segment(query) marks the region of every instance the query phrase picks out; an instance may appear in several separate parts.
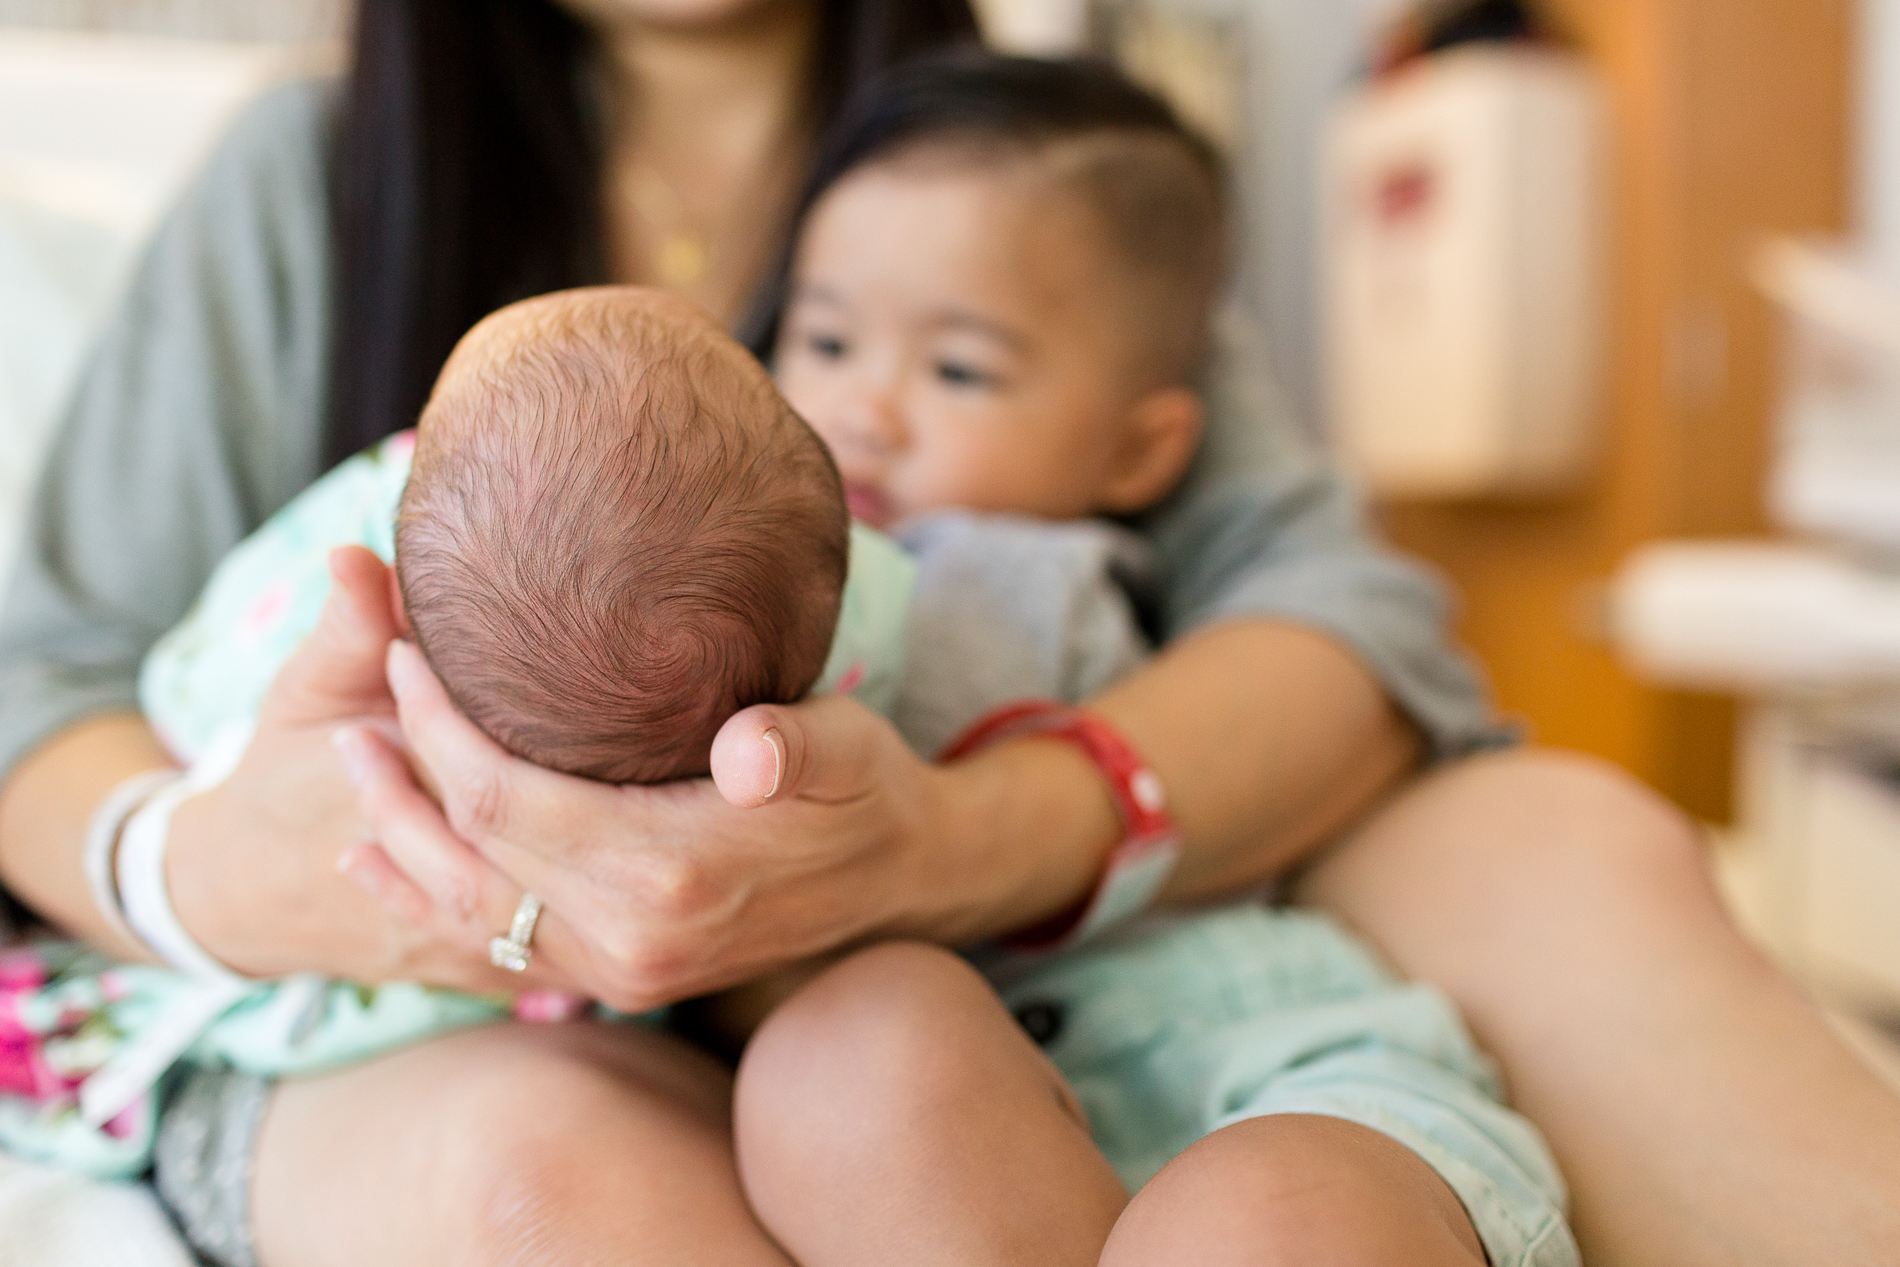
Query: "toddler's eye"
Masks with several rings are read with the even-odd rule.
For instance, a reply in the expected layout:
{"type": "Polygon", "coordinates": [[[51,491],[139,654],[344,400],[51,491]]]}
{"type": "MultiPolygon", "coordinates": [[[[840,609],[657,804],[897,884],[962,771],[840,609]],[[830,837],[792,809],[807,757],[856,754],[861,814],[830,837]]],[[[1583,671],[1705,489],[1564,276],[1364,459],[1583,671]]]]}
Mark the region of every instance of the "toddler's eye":
{"type": "Polygon", "coordinates": [[[995,382],[995,376],[971,364],[957,361],[940,361],[935,368],[938,379],[951,386],[971,388],[992,386],[995,382]]]}
{"type": "Polygon", "coordinates": [[[823,359],[830,360],[842,359],[848,351],[848,346],[843,338],[831,335],[815,334],[807,337],[807,346],[811,353],[823,359]]]}

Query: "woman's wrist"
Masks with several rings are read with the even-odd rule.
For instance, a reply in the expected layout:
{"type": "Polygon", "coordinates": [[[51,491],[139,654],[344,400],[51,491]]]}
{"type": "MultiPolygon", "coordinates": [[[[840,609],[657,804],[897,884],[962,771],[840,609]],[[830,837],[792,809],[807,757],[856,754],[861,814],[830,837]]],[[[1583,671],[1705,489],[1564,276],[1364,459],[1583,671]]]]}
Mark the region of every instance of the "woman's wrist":
{"type": "Polygon", "coordinates": [[[140,957],[142,949],[126,937],[100,908],[86,867],[87,843],[101,809],[128,778],[166,767],[169,761],[140,716],[130,713],[99,716],[76,723],[24,759],[0,786],[0,881],[44,921],[117,957],[140,957]]]}
{"type": "Polygon", "coordinates": [[[184,800],[173,813],[163,872],[177,920],[196,942],[216,959],[247,975],[257,974],[261,966],[245,962],[249,956],[239,918],[248,907],[240,894],[227,891],[228,881],[242,876],[244,869],[221,862],[225,800],[222,788],[212,788],[184,800]]]}
{"type": "Polygon", "coordinates": [[[1085,755],[1059,740],[1029,737],[1006,743],[954,763],[930,768],[928,812],[922,817],[932,835],[917,852],[925,873],[913,891],[932,905],[922,913],[922,926],[907,930],[953,946],[986,940],[1042,923],[1076,907],[1095,887],[1106,859],[1122,835],[1121,819],[1106,780],[1085,755]]]}

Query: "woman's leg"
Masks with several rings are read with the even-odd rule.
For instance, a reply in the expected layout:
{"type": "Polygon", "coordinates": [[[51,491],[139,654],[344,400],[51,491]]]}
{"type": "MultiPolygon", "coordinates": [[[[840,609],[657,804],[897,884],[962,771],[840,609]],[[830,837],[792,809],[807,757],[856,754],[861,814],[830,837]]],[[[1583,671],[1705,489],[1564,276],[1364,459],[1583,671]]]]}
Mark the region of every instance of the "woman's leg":
{"type": "Polygon", "coordinates": [[[1115,1174],[1093,1145],[1079,1108],[1063,1080],[975,971],[945,950],[893,943],[863,952],[828,970],[777,1010],[753,1038],[740,1069],[735,1100],[737,1151],[746,1191],[763,1222],[803,1267],[869,1264],[1091,1267],[1127,1198],[1115,1174]]]}
{"type": "Polygon", "coordinates": [[[1135,1196],[1115,1228],[1100,1261],[1103,1267],[1357,1267],[1484,1267],[1487,1257],[1456,1195],[1422,1159],[1395,1141],[1367,1127],[1335,1118],[1283,1114],[1249,1119],[1210,1134],[1174,1160],[1135,1196]]]}
{"type": "Polygon", "coordinates": [[[715,1062],[666,1036],[637,1028],[578,1023],[546,1026],[503,1025],[467,1031],[326,1076],[283,1083],[263,1120],[256,1155],[253,1222],[262,1267],[328,1264],[467,1267],[493,1263],[515,1267],[701,1263],[750,1267],[790,1267],[753,1219],[739,1189],[730,1146],[730,1078],[715,1062]]]}
{"type": "Polygon", "coordinates": [[[1587,1261],[1616,1267],[1887,1263],[1900,1243],[1900,1103],[1831,1036],[1817,1012],[1740,937],[1717,902],[1697,832],[1674,808],[1619,772],[1586,759],[1546,753],[1503,753],[1435,772],[1399,796],[1308,872],[1300,898],[1329,908],[1381,947],[1402,972],[1446,988],[1506,1072],[1514,1104],[1544,1130],[1572,1188],[1574,1223],[1587,1261]]]}

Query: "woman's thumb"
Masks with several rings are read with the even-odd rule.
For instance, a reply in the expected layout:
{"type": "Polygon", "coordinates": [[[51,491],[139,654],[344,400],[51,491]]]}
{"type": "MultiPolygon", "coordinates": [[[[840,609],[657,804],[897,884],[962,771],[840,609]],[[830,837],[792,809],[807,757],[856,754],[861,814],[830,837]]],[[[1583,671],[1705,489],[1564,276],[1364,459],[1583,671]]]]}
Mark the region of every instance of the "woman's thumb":
{"type": "Polygon", "coordinates": [[[739,712],[727,721],[715,737],[710,757],[711,773],[718,790],[729,803],[742,808],[759,807],[782,795],[788,797],[794,793],[795,782],[787,777],[791,767],[791,745],[787,730],[798,737],[801,755],[806,749],[800,728],[795,725],[789,709],[759,705],[739,712]]]}
{"type": "Polygon", "coordinates": [[[798,796],[843,800],[864,793],[872,781],[889,744],[902,749],[902,741],[884,720],[847,696],[821,695],[791,706],[761,705],[743,710],[729,719],[714,738],[711,754],[711,774],[722,797],[737,807],[750,808],[786,801],[798,796]]]}

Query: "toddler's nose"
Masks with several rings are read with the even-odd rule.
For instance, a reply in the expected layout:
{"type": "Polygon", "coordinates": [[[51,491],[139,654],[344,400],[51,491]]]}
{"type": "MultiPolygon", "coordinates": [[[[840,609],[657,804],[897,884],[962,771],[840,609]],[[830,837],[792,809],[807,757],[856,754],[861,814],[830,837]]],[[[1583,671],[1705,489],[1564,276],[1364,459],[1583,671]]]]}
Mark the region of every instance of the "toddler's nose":
{"type": "Polygon", "coordinates": [[[907,443],[908,435],[901,413],[890,393],[879,390],[866,390],[853,394],[842,406],[840,419],[846,439],[868,453],[881,456],[900,450],[907,443]]]}

